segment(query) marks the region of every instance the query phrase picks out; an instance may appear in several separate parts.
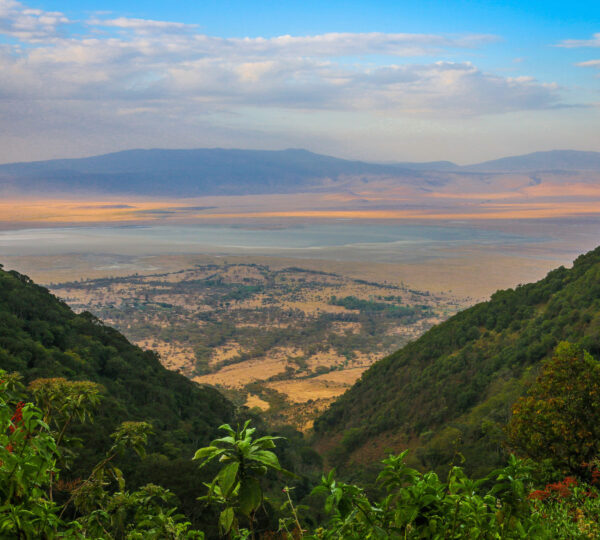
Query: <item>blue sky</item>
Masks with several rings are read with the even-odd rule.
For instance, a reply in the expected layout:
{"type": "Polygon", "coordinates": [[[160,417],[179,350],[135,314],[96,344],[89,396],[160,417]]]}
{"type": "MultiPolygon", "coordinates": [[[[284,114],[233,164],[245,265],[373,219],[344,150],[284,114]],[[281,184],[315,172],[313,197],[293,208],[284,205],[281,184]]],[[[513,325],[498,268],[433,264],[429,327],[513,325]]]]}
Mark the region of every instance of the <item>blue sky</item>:
{"type": "Polygon", "coordinates": [[[78,156],[136,147],[216,147],[269,148],[302,147],[339,156],[381,161],[448,159],[464,163],[513,154],[557,148],[600,150],[600,6],[598,2],[465,1],[376,2],[188,1],[168,2],[30,1],[0,0],[0,116],[0,162],[78,156]]]}

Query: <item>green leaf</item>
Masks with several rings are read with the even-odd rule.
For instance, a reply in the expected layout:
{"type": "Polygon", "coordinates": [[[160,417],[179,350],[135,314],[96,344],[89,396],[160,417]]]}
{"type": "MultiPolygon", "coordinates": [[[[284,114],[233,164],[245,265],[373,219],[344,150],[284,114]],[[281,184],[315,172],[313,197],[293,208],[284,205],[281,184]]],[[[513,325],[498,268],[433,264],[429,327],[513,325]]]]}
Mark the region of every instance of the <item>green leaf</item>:
{"type": "Polygon", "coordinates": [[[226,449],[218,449],[215,447],[209,447],[203,448],[198,450],[195,455],[193,459],[202,459],[203,452],[209,448],[213,450],[210,452],[206,452],[207,456],[201,464],[200,462],[199,468],[203,467],[209,462],[218,456],[223,455],[226,449]]]}
{"type": "Polygon", "coordinates": [[[311,495],[316,495],[325,494],[329,493],[329,489],[326,486],[322,485],[318,485],[311,491],[311,495]]]}
{"type": "Polygon", "coordinates": [[[223,534],[227,534],[230,530],[232,526],[234,517],[234,512],[233,508],[229,507],[221,512],[219,520],[219,524],[223,532],[223,534]]]}
{"type": "Polygon", "coordinates": [[[196,451],[194,455],[193,460],[203,459],[218,451],[218,448],[214,446],[209,446],[207,447],[203,447],[196,451]]]}
{"type": "Polygon", "coordinates": [[[239,462],[233,462],[228,465],[219,471],[217,478],[223,494],[226,498],[229,495],[232,489],[236,482],[237,474],[239,467],[239,462]]]}
{"type": "Polygon", "coordinates": [[[282,437],[264,436],[257,439],[253,442],[253,446],[257,448],[263,449],[274,448],[276,446],[274,442],[275,440],[282,439],[282,437]]]}
{"type": "Polygon", "coordinates": [[[113,466],[112,471],[113,475],[117,481],[119,488],[119,490],[123,491],[125,487],[125,478],[124,480],[123,474],[121,470],[113,466]]]}
{"type": "Polygon", "coordinates": [[[224,424],[218,427],[219,430],[224,430],[233,436],[235,435],[235,431],[233,430],[229,424],[224,424]]]}
{"type": "Polygon", "coordinates": [[[279,471],[281,468],[277,456],[273,452],[266,450],[260,450],[252,453],[248,458],[248,459],[262,463],[268,467],[279,471]]]}
{"type": "Polygon", "coordinates": [[[241,512],[247,516],[248,516],[258,508],[262,500],[262,491],[257,480],[252,478],[246,478],[241,483],[239,493],[239,504],[241,512]]]}
{"type": "Polygon", "coordinates": [[[214,445],[218,443],[224,443],[228,445],[233,446],[236,442],[234,437],[232,436],[224,436],[226,437],[219,438],[212,441],[211,445],[214,445]]]}

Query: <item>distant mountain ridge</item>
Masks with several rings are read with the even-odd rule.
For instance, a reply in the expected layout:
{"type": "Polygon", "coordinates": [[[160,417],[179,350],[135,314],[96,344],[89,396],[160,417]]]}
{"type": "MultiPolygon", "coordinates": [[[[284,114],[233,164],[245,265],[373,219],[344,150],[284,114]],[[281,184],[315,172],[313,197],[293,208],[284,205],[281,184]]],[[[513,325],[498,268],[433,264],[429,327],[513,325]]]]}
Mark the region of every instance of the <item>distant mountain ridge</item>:
{"type": "Polygon", "coordinates": [[[277,151],[211,149],[182,150],[130,150],[87,158],[56,160],[0,165],[0,186],[32,190],[107,192],[158,195],[190,196],[207,195],[227,195],[295,192],[320,186],[323,179],[329,178],[335,180],[345,175],[384,175],[401,176],[407,172],[400,166],[373,164],[357,161],[345,160],[297,149],[277,151]]]}
{"type": "Polygon", "coordinates": [[[412,170],[429,171],[480,172],[505,173],[523,173],[541,171],[583,171],[587,170],[600,171],[600,152],[568,150],[553,150],[506,157],[474,164],[461,166],[449,161],[420,162],[400,162],[395,164],[401,167],[412,170]]]}
{"type": "Polygon", "coordinates": [[[464,167],[461,169],[476,172],[524,172],[558,170],[564,171],[583,170],[587,170],[600,171],[600,152],[591,152],[568,150],[554,150],[556,151],[536,152],[524,155],[514,156],[484,162],[464,167]]]}
{"type": "Polygon", "coordinates": [[[557,170],[564,171],[587,170],[600,171],[600,152],[584,152],[569,150],[542,152],[504,158],[466,166],[460,166],[448,161],[418,163],[412,162],[381,164],[341,159],[298,149],[273,151],[225,149],[178,150],[153,149],[149,150],[129,150],[85,158],[52,160],[0,165],[0,192],[81,193],[108,193],[183,196],[289,193],[320,189],[326,181],[336,182],[348,177],[391,177],[414,185],[429,181],[426,173],[512,173],[557,170]]]}

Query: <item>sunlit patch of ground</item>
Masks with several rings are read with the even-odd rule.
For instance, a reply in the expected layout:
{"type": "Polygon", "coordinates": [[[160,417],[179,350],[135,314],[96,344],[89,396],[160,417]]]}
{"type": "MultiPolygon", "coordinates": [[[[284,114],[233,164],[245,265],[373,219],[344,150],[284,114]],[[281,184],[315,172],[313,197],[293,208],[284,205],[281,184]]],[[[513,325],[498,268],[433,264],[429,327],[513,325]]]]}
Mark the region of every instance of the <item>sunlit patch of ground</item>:
{"type": "Polygon", "coordinates": [[[361,367],[353,367],[341,370],[335,370],[318,376],[314,378],[317,381],[323,381],[336,384],[351,386],[362,374],[367,369],[366,365],[361,367]]]}
{"type": "Polygon", "coordinates": [[[271,377],[285,372],[286,362],[280,355],[271,357],[247,360],[247,361],[226,366],[222,368],[217,372],[205,375],[193,377],[194,381],[203,384],[220,385],[235,388],[240,388],[254,381],[267,379],[271,377]]]}
{"type": "Polygon", "coordinates": [[[269,410],[269,403],[260,398],[260,397],[253,394],[249,394],[246,400],[245,405],[251,409],[256,407],[264,411],[269,410]]]}
{"type": "Polygon", "coordinates": [[[305,403],[311,400],[326,399],[330,399],[338,396],[345,392],[349,385],[326,381],[321,379],[312,378],[310,379],[277,381],[266,383],[265,386],[286,395],[289,400],[294,403],[305,403]]]}
{"type": "Polygon", "coordinates": [[[167,368],[175,371],[179,371],[187,375],[191,374],[193,371],[195,355],[191,348],[171,343],[167,343],[157,340],[148,339],[135,342],[136,345],[146,350],[152,350],[156,352],[160,355],[161,363],[167,368]]]}
{"type": "Polygon", "coordinates": [[[320,368],[329,368],[345,366],[362,366],[369,365],[376,361],[380,356],[376,354],[366,354],[359,351],[353,351],[353,358],[349,359],[335,352],[334,348],[329,350],[317,352],[309,357],[306,362],[308,367],[311,371],[316,372],[320,368]]]}
{"type": "Polygon", "coordinates": [[[234,341],[228,341],[226,344],[212,348],[209,363],[210,367],[215,367],[222,363],[237,357],[243,352],[239,344],[234,341]]]}

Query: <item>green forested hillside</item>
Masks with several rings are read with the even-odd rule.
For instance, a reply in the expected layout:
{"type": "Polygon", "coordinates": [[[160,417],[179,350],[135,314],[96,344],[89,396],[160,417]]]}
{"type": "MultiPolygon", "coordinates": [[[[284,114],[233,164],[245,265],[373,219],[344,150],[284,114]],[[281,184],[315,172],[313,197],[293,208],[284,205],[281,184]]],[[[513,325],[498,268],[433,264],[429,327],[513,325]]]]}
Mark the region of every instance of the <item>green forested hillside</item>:
{"type": "Polygon", "coordinates": [[[21,274],[0,270],[0,368],[21,373],[27,381],[42,377],[63,377],[101,383],[106,389],[101,416],[112,421],[111,430],[122,419],[142,419],[150,421],[162,432],[161,439],[193,446],[211,439],[220,423],[232,420],[233,405],[214,389],[199,386],[181,375],[165,369],[154,353],[144,351],[128,342],[126,338],[88,313],[77,315],[64,303],[21,274]]]}
{"type": "Polygon", "coordinates": [[[503,460],[503,427],[510,415],[511,406],[537,374],[542,360],[548,357],[559,341],[566,340],[581,344],[594,355],[600,354],[600,248],[578,257],[571,269],[557,268],[539,282],[495,293],[489,301],[473,306],[427,332],[419,339],[373,365],[354,386],[317,420],[315,427],[318,443],[324,448],[330,449],[332,459],[340,464],[384,453],[390,446],[411,447],[423,467],[443,468],[461,453],[467,458],[467,465],[481,474],[503,460]],[[338,443],[332,451],[332,441],[338,443]]]}
{"type": "Polygon", "coordinates": [[[98,460],[112,443],[110,435],[123,420],[143,420],[152,423],[154,434],[149,441],[148,451],[161,461],[161,467],[153,467],[148,461],[143,469],[136,465],[129,476],[142,482],[160,481],[179,492],[185,491],[192,475],[198,483],[196,468],[188,461],[197,447],[208,442],[216,433],[219,425],[232,420],[234,413],[233,405],[216,390],[199,386],[181,375],[164,369],[155,353],[144,351],[128,342],[126,338],[88,313],[77,315],[65,304],[21,274],[0,270],[0,369],[19,372],[27,383],[39,377],[63,377],[74,380],[86,380],[100,383],[104,388],[101,404],[93,425],[73,426],[74,435],[84,438],[87,443],[80,453],[80,461],[73,466],[72,475],[76,476],[98,460]],[[177,480],[170,472],[177,469],[184,474],[177,480]]]}

